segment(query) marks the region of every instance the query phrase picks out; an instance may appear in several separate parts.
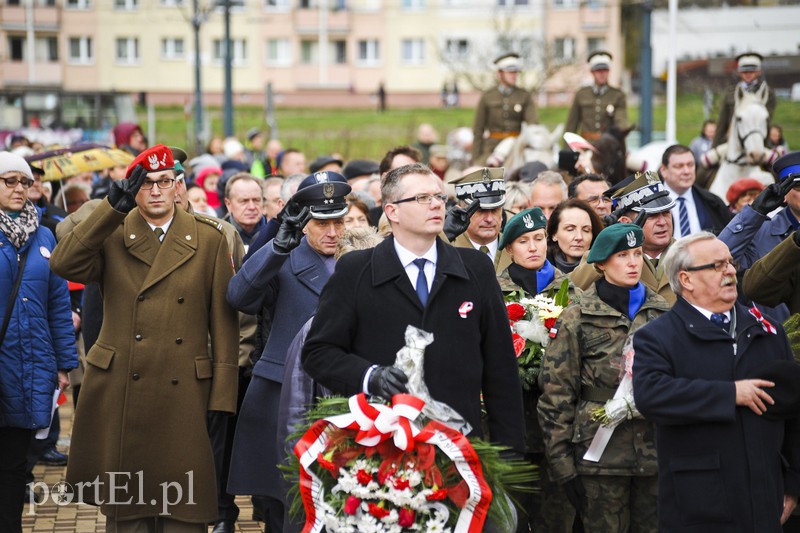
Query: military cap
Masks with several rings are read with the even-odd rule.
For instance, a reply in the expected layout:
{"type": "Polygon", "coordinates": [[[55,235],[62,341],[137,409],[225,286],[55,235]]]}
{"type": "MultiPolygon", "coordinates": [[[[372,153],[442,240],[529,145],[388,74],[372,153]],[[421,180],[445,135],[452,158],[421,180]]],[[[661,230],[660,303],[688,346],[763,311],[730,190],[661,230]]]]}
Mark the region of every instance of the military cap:
{"type": "Polygon", "coordinates": [[[530,161],[521,166],[518,170],[520,181],[526,183],[532,183],[538,176],[542,172],[549,170],[546,164],[539,161],[530,161]]]}
{"type": "Polygon", "coordinates": [[[168,147],[171,151],[173,156],[174,162],[175,170],[181,174],[183,174],[185,171],[183,164],[188,158],[188,154],[181,148],[173,146],[168,147]]]}
{"type": "Polygon", "coordinates": [[[482,168],[461,177],[451,182],[455,187],[456,196],[459,200],[466,201],[479,200],[481,209],[494,209],[503,205],[505,201],[505,191],[504,168],[482,168]]]}
{"type": "Polygon", "coordinates": [[[600,232],[593,242],[586,261],[588,263],[600,263],[604,261],[613,254],[620,251],[636,248],[642,246],[643,240],[643,232],[641,228],[634,224],[629,224],[619,223],[607,227],[600,232]]]}
{"type": "Polygon", "coordinates": [[[768,419],[777,420],[796,418],[800,412],[800,387],[796,387],[800,380],[800,365],[791,360],[776,360],[765,364],[752,372],[749,377],[755,379],[764,379],[775,383],[775,387],[767,389],[775,404],[767,406],[767,409],[763,416],[768,419]]]}
{"type": "Polygon", "coordinates": [[[521,69],[521,65],[520,56],[515,53],[506,53],[495,59],[493,63],[496,70],[507,72],[519,72],[521,69]]]}
{"type": "Polygon", "coordinates": [[[151,147],[140,153],[129,166],[126,173],[127,179],[137,165],[141,165],[149,172],[160,172],[166,170],[172,170],[175,168],[173,155],[171,150],[165,146],[160,144],[151,147]]]}
{"type": "Polygon", "coordinates": [[[347,214],[348,208],[345,196],[351,192],[351,188],[344,176],[338,173],[330,171],[323,171],[310,174],[301,182],[296,193],[291,198],[302,206],[310,208],[312,218],[325,219],[339,218],[347,214]]]}
{"type": "Polygon", "coordinates": [[[776,160],[773,164],[773,173],[782,181],[788,177],[796,182],[800,182],[800,151],[788,153],[776,160]]]}
{"type": "Polygon", "coordinates": [[[747,52],[737,56],[737,71],[741,73],[746,72],[754,72],[761,71],[763,58],[760,54],[753,52],[747,52]]]}
{"type": "Polygon", "coordinates": [[[546,228],[547,220],[542,210],[538,207],[533,207],[519,212],[508,221],[503,231],[502,238],[499,244],[500,249],[504,248],[512,243],[523,234],[537,230],[546,228]]]}
{"type": "Polygon", "coordinates": [[[609,70],[611,65],[612,55],[606,51],[599,51],[592,52],[588,57],[587,62],[589,63],[591,71],[604,70],[609,70]]]}
{"type": "Polygon", "coordinates": [[[377,162],[370,160],[350,160],[344,167],[342,172],[346,179],[349,180],[364,176],[370,176],[374,174],[379,174],[379,165],[377,162]]]}
{"type": "Polygon", "coordinates": [[[343,165],[343,161],[330,155],[322,155],[317,158],[311,162],[309,168],[312,173],[316,173],[325,166],[332,163],[337,163],[340,167],[343,165]]]}
{"type": "Polygon", "coordinates": [[[629,177],[608,190],[604,194],[611,197],[614,202],[614,210],[623,212],[630,211],[640,212],[643,210],[649,214],[654,214],[670,210],[675,204],[657,174],[651,171],[646,172],[629,177]]]}

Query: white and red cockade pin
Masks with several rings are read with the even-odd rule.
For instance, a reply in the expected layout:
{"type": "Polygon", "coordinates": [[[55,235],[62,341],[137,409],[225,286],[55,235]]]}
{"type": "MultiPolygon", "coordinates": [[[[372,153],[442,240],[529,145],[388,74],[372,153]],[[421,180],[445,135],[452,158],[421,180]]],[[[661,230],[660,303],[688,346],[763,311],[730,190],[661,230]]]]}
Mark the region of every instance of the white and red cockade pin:
{"type": "Polygon", "coordinates": [[[459,306],[458,311],[460,317],[466,319],[469,312],[473,310],[474,306],[471,301],[465,301],[459,306]]]}
{"type": "Polygon", "coordinates": [[[767,332],[773,334],[777,334],[777,330],[770,322],[766,320],[757,308],[754,306],[749,309],[750,314],[758,321],[763,329],[767,332]]]}

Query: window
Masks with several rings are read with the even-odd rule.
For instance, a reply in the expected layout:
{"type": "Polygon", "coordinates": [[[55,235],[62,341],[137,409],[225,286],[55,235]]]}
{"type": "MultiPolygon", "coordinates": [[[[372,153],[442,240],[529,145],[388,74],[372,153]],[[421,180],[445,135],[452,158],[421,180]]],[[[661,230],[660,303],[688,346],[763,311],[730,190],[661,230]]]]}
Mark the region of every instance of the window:
{"type": "Polygon", "coordinates": [[[460,60],[468,58],[470,51],[469,41],[466,39],[447,39],[445,43],[445,48],[447,56],[452,60],[460,60]]]}
{"type": "Polygon", "coordinates": [[[266,60],[268,65],[277,66],[290,66],[292,61],[291,52],[291,44],[289,39],[271,39],[267,41],[267,47],[266,60]]]}
{"type": "Polygon", "coordinates": [[[364,66],[376,66],[380,64],[380,42],[376,39],[371,39],[367,40],[358,40],[358,56],[357,60],[359,65],[364,66]]]}
{"type": "Polygon", "coordinates": [[[184,40],[181,38],[165,38],[161,40],[161,55],[162,59],[171,60],[179,60],[185,58],[184,40]]]}
{"type": "Polygon", "coordinates": [[[600,50],[604,50],[606,47],[606,42],[604,38],[600,37],[589,37],[587,40],[587,50],[589,54],[595,51],[600,50]]]}
{"type": "MultiPolygon", "coordinates": [[[[245,64],[247,60],[247,42],[243,39],[231,39],[231,46],[232,66],[241,66],[245,64]]],[[[225,39],[215,39],[213,42],[213,58],[215,62],[224,63],[225,59],[225,39]]]]}
{"type": "Polygon", "coordinates": [[[66,7],[70,9],[87,9],[91,8],[92,2],[91,0],[66,0],[66,7]]]}
{"type": "Polygon", "coordinates": [[[574,8],[578,7],[578,0],[553,0],[553,6],[556,8],[574,8]]]}
{"type": "Polygon", "coordinates": [[[21,36],[8,36],[8,49],[9,57],[11,61],[23,61],[26,55],[25,48],[25,38],[21,36]]]}
{"type": "Polygon", "coordinates": [[[264,0],[265,8],[271,10],[288,10],[290,7],[290,0],[264,0]]]}
{"type": "Polygon", "coordinates": [[[68,62],[74,64],[89,64],[93,62],[93,56],[92,37],[70,37],[69,39],[68,62]]]}
{"type": "Polygon", "coordinates": [[[567,37],[565,38],[558,38],[554,40],[553,55],[553,59],[557,61],[570,61],[575,59],[576,55],[575,39],[571,37],[567,37]]]}
{"type": "Polygon", "coordinates": [[[318,60],[318,41],[306,41],[301,41],[301,63],[308,65],[309,64],[315,64],[318,60]]]}
{"type": "Polygon", "coordinates": [[[139,63],[139,46],[137,38],[116,38],[116,61],[120,64],[128,64],[130,65],[139,63]]]}
{"type": "Polygon", "coordinates": [[[160,5],[163,7],[180,7],[185,5],[185,0],[160,0],[160,5]]]}
{"type": "Polygon", "coordinates": [[[425,0],[401,0],[401,5],[403,10],[419,10],[425,8],[425,0]]]}
{"type": "Polygon", "coordinates": [[[498,6],[504,7],[509,6],[507,7],[514,6],[526,6],[530,5],[529,0],[498,0],[498,6]]]}
{"type": "Polygon", "coordinates": [[[347,64],[347,56],[346,41],[341,40],[339,41],[333,41],[329,43],[329,60],[334,64],[347,64]]]}
{"type": "Polygon", "coordinates": [[[56,37],[39,37],[34,40],[35,46],[35,60],[38,62],[58,62],[58,41],[56,37]]]}
{"type": "Polygon", "coordinates": [[[114,8],[118,10],[134,10],[138,9],[139,0],[114,0],[114,8]]]}
{"type": "Polygon", "coordinates": [[[425,44],[423,39],[403,39],[401,47],[402,51],[401,59],[403,64],[410,65],[422,65],[425,60],[425,44]]]}

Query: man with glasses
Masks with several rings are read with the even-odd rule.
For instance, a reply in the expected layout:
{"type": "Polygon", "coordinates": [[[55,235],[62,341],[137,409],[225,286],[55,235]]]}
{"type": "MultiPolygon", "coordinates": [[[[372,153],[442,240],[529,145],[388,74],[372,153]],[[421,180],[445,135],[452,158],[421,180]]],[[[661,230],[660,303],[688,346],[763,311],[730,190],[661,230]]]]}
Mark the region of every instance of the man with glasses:
{"type": "Polygon", "coordinates": [[[610,196],[606,193],[611,186],[610,182],[603,177],[597,174],[583,174],[574,178],[568,187],[568,197],[578,199],[587,203],[601,218],[611,213],[611,208],[612,202],[610,196]]]}
{"type": "Polygon", "coordinates": [[[219,224],[176,208],[176,174],[172,151],[158,144],[141,153],[128,168],[126,178],[112,183],[108,197],[59,242],[50,259],[50,267],[62,277],[82,283],[98,282],[103,292],[104,319],[98,340],[86,355],[87,365],[73,427],[67,483],[91,487],[75,497],[99,506],[107,518],[108,532],[149,530],[206,532],[206,524],[217,519],[215,467],[207,431],[207,416],[210,411],[235,412],[238,375],[238,327],[236,314],[226,300],[226,288],[233,274],[231,254],[219,224]],[[173,492],[164,491],[165,483],[174,488],[173,492]]]}
{"type": "Polygon", "coordinates": [[[634,334],[633,391],[638,412],[656,424],[659,471],[659,531],[739,531],[778,532],[794,510],[800,490],[800,431],[796,404],[786,396],[795,390],[798,370],[786,335],[780,324],[764,318],[757,310],[737,303],[736,266],[727,246],[708,232],[700,232],[674,242],[665,258],[666,272],[678,300],[669,311],[634,334]]]}
{"type": "Polygon", "coordinates": [[[312,378],[335,393],[349,395],[365,392],[388,399],[407,390],[408,375],[393,365],[398,351],[405,346],[405,330],[411,325],[433,334],[433,342],[425,348],[424,377],[432,397],[451,406],[471,425],[473,436],[483,436],[481,394],[491,439],[522,453],[524,449],[524,430],[521,390],[505,307],[492,264],[485,255],[476,250],[450,246],[438,237],[443,230],[446,198],[441,181],[426,165],[412,164],[393,169],[383,178],[382,203],[392,229],[392,235],[372,250],[351,252],[341,258],[333,275],[320,296],[319,306],[303,349],[302,365],[312,378]]]}

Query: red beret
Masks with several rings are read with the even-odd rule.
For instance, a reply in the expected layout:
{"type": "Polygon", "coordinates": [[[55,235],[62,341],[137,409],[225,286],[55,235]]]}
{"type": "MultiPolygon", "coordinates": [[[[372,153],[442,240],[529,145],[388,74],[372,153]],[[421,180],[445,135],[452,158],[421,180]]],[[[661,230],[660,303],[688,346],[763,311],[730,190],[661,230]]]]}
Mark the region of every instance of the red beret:
{"type": "Polygon", "coordinates": [[[149,172],[161,172],[159,171],[174,169],[174,160],[172,152],[169,148],[163,145],[155,145],[140,153],[129,166],[126,173],[126,178],[128,178],[133,170],[137,165],[141,165],[149,172]]]}
{"type": "Polygon", "coordinates": [[[726,198],[729,205],[734,204],[739,198],[743,194],[747,191],[755,189],[756,190],[761,191],[766,187],[759,181],[752,178],[741,178],[734,182],[729,188],[726,194],[726,198]]]}

